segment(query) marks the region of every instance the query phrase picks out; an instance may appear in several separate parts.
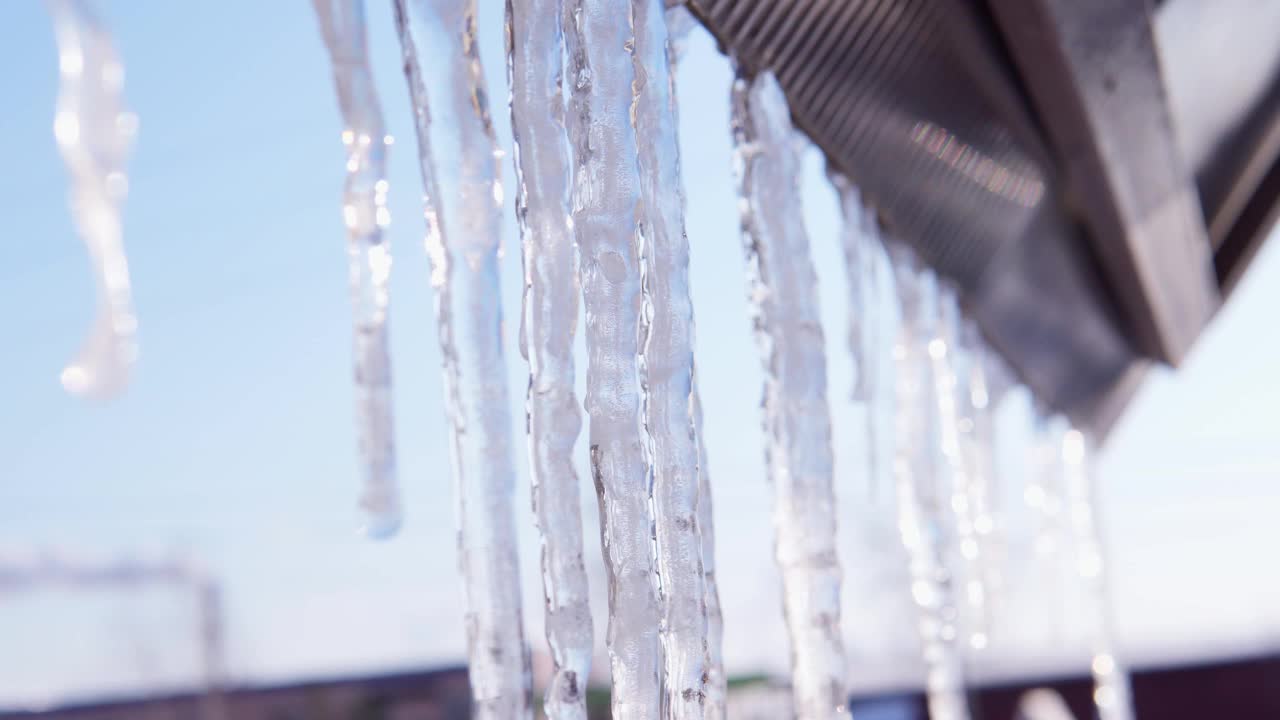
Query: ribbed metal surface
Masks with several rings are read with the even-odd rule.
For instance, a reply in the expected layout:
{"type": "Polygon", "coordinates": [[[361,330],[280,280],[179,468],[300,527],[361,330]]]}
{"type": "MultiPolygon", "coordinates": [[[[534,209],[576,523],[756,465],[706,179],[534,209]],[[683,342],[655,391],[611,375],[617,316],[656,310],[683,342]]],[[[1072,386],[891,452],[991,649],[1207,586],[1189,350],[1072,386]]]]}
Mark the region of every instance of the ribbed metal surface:
{"type": "Polygon", "coordinates": [[[829,160],[856,182],[894,237],[914,245],[924,259],[959,286],[963,301],[991,341],[1043,401],[1100,431],[1114,418],[1114,393],[1133,366],[1134,354],[1114,325],[1111,309],[1074,222],[1064,208],[1054,164],[995,33],[980,4],[946,0],[688,0],[688,4],[746,74],[773,71],[787,95],[795,122],[826,154],[829,160]]]}
{"type": "Polygon", "coordinates": [[[1007,243],[1019,237],[1052,190],[1050,163],[1022,109],[1025,105],[1000,65],[987,61],[982,26],[961,3],[926,0],[777,0],[773,2],[744,2],[740,0],[693,0],[690,5],[747,73],[772,69],[788,95],[797,125],[857,182],[893,229],[915,244],[926,260],[967,288],[975,285],[992,257],[1007,243]]]}

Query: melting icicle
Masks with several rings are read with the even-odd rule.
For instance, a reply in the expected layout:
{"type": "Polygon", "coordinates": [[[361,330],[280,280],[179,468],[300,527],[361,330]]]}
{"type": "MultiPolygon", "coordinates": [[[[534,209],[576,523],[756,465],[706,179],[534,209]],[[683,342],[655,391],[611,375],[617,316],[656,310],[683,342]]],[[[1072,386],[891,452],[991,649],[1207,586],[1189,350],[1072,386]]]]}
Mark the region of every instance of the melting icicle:
{"type": "Polygon", "coordinates": [[[98,294],[95,323],[78,354],[61,372],[61,383],[69,393],[104,399],[123,389],[137,355],[135,335],[137,323],[132,301],[128,269],[122,241],[121,206],[128,191],[125,165],[137,128],[137,118],[125,108],[123,98],[124,71],[109,34],[93,12],[89,3],[78,0],[47,0],[53,20],[59,56],[60,86],[53,131],[71,178],[71,207],[74,221],[90,255],[98,294]]]}
{"type": "Polygon", "coordinates": [[[589,439],[591,467],[600,502],[602,542],[609,571],[610,618],[607,636],[612,674],[612,717],[616,720],[643,720],[660,716],[662,658],[658,632],[661,617],[652,544],[651,490],[637,364],[643,295],[639,254],[640,195],[636,139],[631,123],[634,69],[629,49],[635,48],[626,0],[567,0],[564,18],[569,74],[573,81],[568,127],[575,154],[574,223],[580,250],[588,364],[585,405],[590,419],[589,439]]]}
{"type": "Polygon", "coordinates": [[[1066,532],[1063,515],[1063,464],[1061,454],[1062,436],[1065,431],[1062,420],[1053,418],[1047,408],[1037,403],[1034,409],[1033,432],[1030,449],[1030,471],[1023,492],[1023,500],[1033,514],[1035,535],[1034,546],[1037,580],[1045,589],[1045,608],[1042,614],[1046,620],[1048,636],[1051,642],[1059,643],[1066,640],[1066,629],[1068,578],[1064,576],[1059,558],[1066,532]]]}
{"type": "Polygon", "coordinates": [[[930,417],[938,413],[932,397],[929,347],[935,331],[934,278],[923,271],[913,252],[897,244],[889,249],[901,311],[899,332],[894,344],[896,413],[894,471],[900,535],[909,559],[912,594],[918,608],[923,655],[926,666],[926,693],[931,720],[967,720],[969,716],[963,682],[964,673],[962,656],[957,646],[956,609],[953,584],[946,565],[944,523],[933,472],[933,442],[930,417]]]}
{"type": "Polygon", "coordinates": [[[948,286],[938,288],[937,296],[939,307],[936,332],[927,345],[931,363],[939,431],[939,446],[946,466],[948,503],[955,542],[959,555],[956,574],[963,588],[964,624],[970,646],[977,651],[988,646],[985,622],[987,589],[984,581],[982,552],[973,509],[974,482],[970,474],[971,462],[964,439],[972,430],[972,420],[967,410],[968,402],[958,376],[959,357],[960,313],[954,290],[948,286]]]}
{"type": "MultiPolygon", "coordinates": [[[[713,503],[703,428],[702,409],[695,372],[692,378],[691,393],[694,433],[698,451],[698,491],[697,522],[701,541],[707,647],[704,715],[711,720],[723,720],[726,716],[727,680],[723,664],[723,617],[716,578],[713,503]]],[[[688,35],[696,25],[695,19],[682,3],[668,8],[665,13],[668,36],[668,53],[671,105],[674,114],[673,123],[678,127],[678,105],[675,101],[676,69],[686,47],[688,35]]],[[[682,182],[678,187],[683,191],[682,182]]]]}
{"type": "Polygon", "coordinates": [[[633,113],[644,214],[640,258],[644,312],[641,317],[641,384],[652,471],[658,570],[663,604],[664,704],[666,716],[677,720],[705,717],[708,646],[703,564],[699,521],[699,445],[691,412],[694,318],[688,283],[689,248],[684,225],[684,196],[681,179],[672,70],[669,59],[665,9],[662,0],[631,0],[635,72],[633,113]]]}
{"type": "Polygon", "coordinates": [[[1051,417],[1046,407],[1036,407],[1031,456],[1032,470],[1023,494],[1024,503],[1036,514],[1037,524],[1035,546],[1036,553],[1043,558],[1055,555],[1060,548],[1062,531],[1061,523],[1063,470],[1060,454],[1062,428],[1051,417]]]}
{"type": "Polygon", "coordinates": [[[694,431],[698,441],[698,475],[699,479],[698,524],[701,532],[702,564],[704,576],[704,602],[706,610],[707,643],[706,717],[710,720],[726,720],[727,680],[723,664],[723,618],[716,576],[713,507],[707,457],[702,433],[703,415],[695,374],[692,395],[694,431]]]}
{"type": "Polygon", "coordinates": [[[502,201],[498,151],[490,116],[476,38],[475,0],[395,0],[393,7],[415,119],[425,197],[428,253],[431,259],[452,441],[454,472],[459,508],[459,553],[466,594],[469,674],[473,699],[473,717],[488,720],[530,719],[530,668],[521,615],[519,572],[512,497],[515,476],[503,350],[499,271],[502,201]],[[429,113],[428,97],[438,101],[429,113]]]}
{"type": "Polygon", "coordinates": [[[1109,601],[1102,544],[1096,517],[1095,477],[1089,439],[1081,430],[1069,429],[1062,435],[1061,452],[1066,499],[1068,503],[1078,575],[1085,594],[1089,613],[1094,622],[1090,638],[1093,648],[1091,667],[1095,685],[1093,697],[1099,720],[1131,720],[1133,716],[1128,674],[1115,652],[1111,629],[1109,601]]]}
{"type": "Polygon", "coordinates": [[[587,720],[585,697],[593,640],[577,476],[571,456],[582,425],[574,389],[573,341],[576,329],[578,280],[570,203],[571,156],[565,124],[562,84],[563,37],[561,28],[562,0],[507,0],[508,69],[517,185],[516,207],[522,238],[525,279],[520,347],[530,366],[527,408],[534,510],[542,545],[542,578],[546,604],[546,636],[555,668],[545,694],[544,709],[549,720],[587,720]]]}
{"type": "Polygon", "coordinates": [[[869,486],[873,498],[881,476],[879,414],[881,405],[880,362],[884,334],[881,325],[879,309],[879,255],[882,250],[878,222],[874,211],[863,203],[860,192],[845,176],[828,168],[828,176],[837,194],[842,208],[843,220],[842,242],[848,291],[848,342],[854,365],[855,383],[852,394],[853,402],[862,403],[866,410],[867,469],[869,486]]]}
{"type": "Polygon", "coordinates": [[[875,370],[872,366],[873,353],[868,341],[873,335],[870,329],[875,319],[873,310],[875,297],[875,244],[878,240],[870,231],[867,216],[873,214],[863,204],[860,192],[845,176],[828,168],[828,178],[835,189],[840,202],[843,216],[842,244],[849,296],[847,340],[853,359],[855,381],[852,395],[855,402],[867,403],[874,382],[875,370]]]}
{"type": "Polygon", "coordinates": [[[966,390],[960,402],[962,435],[969,481],[968,503],[973,527],[981,558],[979,571],[984,590],[981,607],[976,607],[969,633],[970,646],[980,651],[988,645],[993,601],[1002,583],[997,558],[1002,554],[997,523],[995,461],[994,401],[988,385],[987,366],[991,361],[977,325],[971,320],[965,320],[960,332],[959,343],[961,351],[968,356],[966,390]]]}
{"type": "Polygon", "coordinates": [[[798,179],[800,166],[786,100],[773,74],[763,73],[752,82],[740,76],[733,85],[732,117],[742,228],[748,268],[748,287],[758,340],[767,375],[764,399],[766,460],[774,492],[774,521],[777,559],[783,578],[784,606],[792,647],[792,679],[797,718],[808,720],[847,717],[845,664],[840,623],[841,570],[836,553],[831,428],[826,395],[825,343],[819,316],[815,274],[802,222],[798,179]]]}
{"type": "Polygon", "coordinates": [[[394,536],[401,523],[401,508],[395,476],[394,428],[391,395],[391,375],[387,333],[388,288],[391,259],[389,246],[382,233],[391,220],[387,207],[386,152],[392,141],[386,133],[368,59],[363,0],[312,0],[332,63],[339,105],[345,126],[342,137],[347,156],[342,213],[348,237],[349,280],[355,327],[354,346],[357,411],[364,479],[359,505],[364,514],[363,532],[374,539],[394,536]]]}

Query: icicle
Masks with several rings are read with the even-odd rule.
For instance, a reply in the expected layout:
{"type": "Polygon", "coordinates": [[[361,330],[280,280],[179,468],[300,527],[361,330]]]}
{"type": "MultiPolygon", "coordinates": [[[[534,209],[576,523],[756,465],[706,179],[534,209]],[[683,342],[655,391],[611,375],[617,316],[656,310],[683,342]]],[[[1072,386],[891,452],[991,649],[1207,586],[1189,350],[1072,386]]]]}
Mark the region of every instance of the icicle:
{"type": "Polygon", "coordinates": [[[955,566],[957,578],[963,587],[964,625],[970,647],[976,650],[984,649],[988,642],[985,624],[987,587],[984,582],[982,548],[976,526],[973,506],[974,484],[971,474],[971,456],[966,451],[965,436],[971,433],[973,421],[967,409],[969,402],[959,377],[960,312],[954,290],[944,285],[937,292],[938,306],[937,328],[928,346],[934,385],[934,398],[939,425],[939,444],[946,467],[948,503],[955,544],[959,555],[955,566]]]}
{"type": "Polygon", "coordinates": [[[964,674],[962,656],[957,646],[956,611],[953,583],[946,566],[944,525],[936,478],[932,476],[934,447],[930,416],[938,412],[933,400],[928,347],[934,336],[934,278],[923,270],[912,251],[896,244],[889,249],[901,311],[899,332],[894,344],[896,413],[894,470],[900,535],[908,554],[913,596],[918,607],[923,654],[926,666],[926,693],[931,720],[967,720],[969,716],[963,682],[964,674]]]}
{"type": "Polygon", "coordinates": [[[137,119],[123,104],[124,71],[108,32],[92,11],[90,3],[79,0],[46,0],[52,16],[59,56],[60,86],[53,132],[71,178],[70,203],[75,224],[89,253],[96,282],[97,304],[95,323],[79,352],[61,373],[61,384],[72,394],[98,398],[111,397],[125,386],[137,354],[135,335],[137,323],[131,295],[129,274],[122,239],[121,206],[127,193],[125,166],[137,129],[137,119]]]}
{"type": "Polygon", "coordinates": [[[880,363],[884,337],[879,309],[879,256],[882,251],[878,222],[875,211],[863,204],[860,192],[845,176],[829,168],[828,175],[842,207],[843,221],[842,240],[848,293],[848,342],[853,361],[855,381],[852,400],[863,405],[866,412],[867,475],[870,494],[874,498],[881,476],[879,417],[882,399],[880,363]]]}
{"type": "Polygon", "coordinates": [[[698,441],[698,475],[699,479],[698,524],[701,532],[702,564],[704,576],[704,603],[706,608],[707,644],[706,717],[710,720],[726,720],[727,680],[723,664],[723,618],[716,576],[713,506],[707,458],[702,428],[703,422],[702,408],[695,373],[692,396],[694,430],[698,441]]]}
{"type": "Polygon", "coordinates": [[[387,331],[389,275],[392,261],[389,246],[382,233],[391,220],[387,207],[386,152],[392,141],[386,133],[368,59],[363,0],[312,0],[331,59],[340,110],[345,126],[342,137],[347,156],[342,213],[348,236],[349,280],[354,319],[354,346],[357,413],[364,478],[359,504],[364,514],[363,532],[374,539],[394,536],[401,523],[401,508],[395,476],[394,430],[391,395],[391,375],[387,331]]]}
{"type": "Polygon", "coordinates": [[[766,460],[774,490],[774,519],[777,559],[783,578],[785,612],[792,645],[792,678],[797,717],[806,720],[848,717],[845,668],[840,619],[841,570],[836,554],[831,429],[826,394],[825,343],[819,317],[816,279],[801,218],[799,167],[786,100],[774,76],[765,72],[752,81],[740,76],[732,89],[732,116],[741,216],[755,329],[767,375],[764,399],[766,460]]]}
{"type": "MultiPolygon", "coordinates": [[[[723,720],[726,716],[727,681],[723,663],[723,618],[716,578],[713,503],[703,429],[702,409],[695,370],[692,378],[691,399],[695,440],[698,448],[698,504],[697,521],[701,540],[707,648],[704,715],[710,720],[723,720]]],[[[696,20],[683,4],[672,5],[668,4],[665,16],[668,33],[668,53],[671,105],[675,118],[674,125],[678,127],[678,105],[675,101],[677,66],[686,48],[688,35],[696,25],[696,20]]],[[[681,182],[681,202],[684,203],[683,186],[681,182]]]]}
{"type": "Polygon", "coordinates": [[[707,656],[707,624],[699,517],[699,447],[691,411],[694,318],[688,283],[689,248],[684,225],[684,196],[681,179],[673,78],[669,57],[665,10],[662,0],[631,0],[635,73],[633,114],[644,215],[640,259],[644,311],[641,316],[641,394],[653,473],[653,491],[658,569],[663,607],[662,641],[664,653],[664,709],[671,719],[703,718],[706,706],[707,656]]]}
{"type": "Polygon", "coordinates": [[[1046,407],[1036,406],[1030,459],[1032,469],[1023,493],[1023,500],[1036,516],[1036,530],[1035,551],[1038,556],[1045,558],[1056,555],[1060,548],[1062,532],[1061,522],[1063,471],[1060,455],[1063,429],[1054,420],[1046,407]]]}
{"type": "Polygon", "coordinates": [[[1084,592],[1089,614],[1095,622],[1090,638],[1093,648],[1091,666],[1095,687],[1093,697],[1099,720],[1132,720],[1133,712],[1127,671],[1115,653],[1110,620],[1110,608],[1101,536],[1096,519],[1095,479],[1090,441],[1082,431],[1072,428],[1063,433],[1061,445],[1065,494],[1068,503],[1077,571],[1084,592]]]}
{"type": "Polygon", "coordinates": [[[962,435],[969,480],[969,507],[981,559],[979,568],[984,589],[982,607],[977,608],[970,631],[970,645],[976,650],[983,650],[989,642],[993,603],[1002,584],[999,559],[1003,554],[996,503],[998,497],[995,458],[995,444],[994,401],[987,381],[987,368],[991,360],[977,325],[971,320],[964,320],[959,339],[961,352],[968,356],[966,390],[960,404],[962,411],[962,435]]]}
{"type": "Polygon", "coordinates": [[[567,0],[564,19],[569,71],[573,84],[568,125],[575,154],[574,225],[579,243],[588,357],[586,407],[590,421],[589,436],[591,467],[601,506],[602,543],[609,572],[610,619],[607,636],[612,672],[612,715],[615,720],[647,720],[660,716],[662,655],[658,637],[660,610],[652,542],[651,490],[637,366],[643,297],[639,256],[640,196],[636,140],[631,123],[634,69],[629,51],[635,44],[626,0],[567,0]]]}
{"type": "Polygon", "coordinates": [[[506,0],[507,49],[517,191],[516,208],[522,239],[525,281],[520,339],[521,349],[531,368],[526,404],[535,519],[541,536],[542,580],[546,603],[545,631],[554,667],[543,706],[549,720],[587,720],[586,691],[591,662],[593,635],[580,513],[579,484],[571,456],[582,424],[574,389],[574,338],[578,314],[576,250],[570,213],[571,159],[564,117],[562,0],[506,0]]]}
{"type": "Polygon", "coordinates": [[[1069,590],[1060,557],[1066,529],[1063,525],[1063,465],[1061,456],[1062,436],[1065,431],[1061,419],[1054,419],[1046,406],[1036,403],[1033,408],[1033,420],[1029,462],[1030,469],[1023,490],[1023,502],[1032,513],[1034,525],[1034,552],[1036,580],[1045,590],[1044,617],[1049,642],[1061,643],[1066,641],[1067,594],[1069,590]]]}
{"type": "Polygon", "coordinates": [[[476,37],[476,0],[395,0],[393,7],[416,124],[420,169],[424,183],[428,249],[436,297],[460,520],[459,539],[460,564],[466,589],[469,666],[474,718],[501,720],[530,718],[530,667],[521,614],[519,572],[512,498],[515,476],[502,339],[499,268],[502,202],[498,149],[493,131],[476,37]],[[428,97],[437,101],[429,113],[428,97]]]}
{"type": "Polygon", "coordinates": [[[843,220],[842,241],[848,293],[848,321],[847,340],[853,360],[855,380],[852,395],[854,402],[867,403],[875,372],[871,365],[873,355],[867,342],[870,337],[869,326],[874,320],[872,312],[875,288],[874,236],[869,235],[866,217],[870,212],[863,204],[860,192],[845,176],[828,167],[828,178],[835,190],[841,205],[843,220]]]}

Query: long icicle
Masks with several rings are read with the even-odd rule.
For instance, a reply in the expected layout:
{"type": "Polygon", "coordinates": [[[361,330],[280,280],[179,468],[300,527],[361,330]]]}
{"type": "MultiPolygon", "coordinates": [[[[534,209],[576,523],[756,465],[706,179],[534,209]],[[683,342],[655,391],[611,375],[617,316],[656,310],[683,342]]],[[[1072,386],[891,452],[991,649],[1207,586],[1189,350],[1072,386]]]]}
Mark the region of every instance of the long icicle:
{"type": "Polygon", "coordinates": [[[391,220],[387,206],[386,153],[392,139],[385,134],[384,123],[369,64],[363,0],[312,0],[330,56],[341,115],[345,126],[342,136],[347,156],[342,212],[348,238],[349,282],[354,318],[354,354],[357,415],[363,482],[359,505],[363,513],[363,532],[374,539],[394,536],[401,523],[401,508],[396,478],[390,363],[387,329],[389,276],[393,259],[383,232],[391,220]]]}
{"type": "Polygon", "coordinates": [[[635,97],[632,116],[636,134],[644,217],[640,260],[645,311],[642,315],[641,380],[650,457],[654,469],[653,490],[658,571],[663,609],[662,639],[664,654],[664,709],[672,720],[702,719],[705,714],[708,644],[699,514],[698,442],[692,418],[694,314],[688,284],[689,248],[684,223],[684,195],[682,186],[672,73],[669,55],[664,0],[631,0],[631,23],[634,30],[635,97]]]}
{"type": "Polygon", "coordinates": [[[773,74],[763,73],[751,81],[739,75],[732,90],[732,118],[742,226],[754,327],[765,367],[764,420],[767,465],[774,492],[775,550],[783,581],[785,615],[791,639],[792,683],[797,717],[801,720],[847,717],[846,672],[840,620],[841,568],[837,559],[832,439],[828,405],[824,338],[819,316],[815,273],[803,224],[798,180],[800,165],[785,97],[773,74]]]}
{"type": "Polygon", "coordinates": [[[847,177],[828,168],[828,176],[840,201],[843,218],[842,241],[848,292],[848,342],[854,368],[853,402],[862,404],[865,409],[868,487],[872,498],[876,497],[881,478],[879,411],[882,403],[880,362],[884,343],[879,308],[879,255],[882,250],[879,232],[879,223],[874,210],[865,205],[858,189],[847,177]]]}
{"type": "Polygon", "coordinates": [[[575,155],[574,224],[579,245],[588,355],[586,407],[590,421],[589,436],[591,469],[600,501],[602,542],[609,579],[609,623],[607,634],[612,676],[612,717],[616,720],[649,720],[660,716],[662,655],[658,632],[661,616],[652,543],[651,489],[637,365],[643,296],[639,253],[640,197],[636,140],[630,117],[633,101],[634,67],[628,50],[634,43],[627,0],[567,0],[564,19],[572,91],[568,126],[575,155]]]}
{"type": "Polygon", "coordinates": [[[695,370],[692,398],[694,430],[698,441],[698,475],[699,481],[698,524],[701,531],[702,563],[704,578],[704,603],[706,608],[707,643],[706,717],[710,720],[726,720],[727,678],[723,663],[723,618],[716,575],[713,506],[709,469],[703,433],[703,415],[695,370]]]}
{"type": "Polygon", "coordinates": [[[475,0],[394,0],[393,6],[415,118],[427,221],[427,245],[435,290],[459,510],[459,553],[466,594],[469,671],[475,719],[506,720],[530,718],[530,668],[522,621],[517,543],[513,509],[514,467],[502,332],[499,267],[502,217],[502,191],[499,176],[499,157],[477,45],[475,0]],[[428,97],[435,97],[434,118],[429,110],[428,97]]]}
{"type": "Polygon", "coordinates": [[[1035,530],[1034,549],[1038,582],[1045,588],[1047,597],[1041,615],[1045,621],[1050,640],[1058,644],[1066,640],[1067,594],[1070,588],[1062,571],[1064,546],[1068,544],[1068,519],[1064,515],[1064,465],[1062,457],[1062,439],[1065,429],[1063,421],[1053,416],[1050,408],[1037,401],[1033,408],[1033,433],[1029,450],[1031,472],[1027,473],[1026,482],[1023,492],[1023,500],[1034,516],[1035,530]]]}
{"type": "Polygon", "coordinates": [[[135,334],[137,323],[132,300],[129,273],[123,246],[121,209],[128,187],[125,165],[137,130],[137,119],[123,104],[124,71],[108,32],[85,1],[78,0],[46,0],[53,20],[59,58],[60,85],[53,131],[71,179],[70,203],[75,224],[90,256],[96,286],[97,302],[95,322],[81,349],[61,373],[61,382],[68,393],[104,399],[120,391],[126,384],[137,354],[135,334]]]}
{"type": "Polygon", "coordinates": [[[963,684],[964,674],[956,640],[954,588],[946,566],[942,521],[937,488],[932,476],[934,448],[930,417],[934,415],[931,378],[927,346],[934,333],[933,277],[925,273],[913,252],[897,243],[888,248],[901,312],[899,331],[893,349],[895,364],[895,448],[894,469],[899,531],[908,556],[912,595],[918,610],[918,623],[926,669],[926,696],[931,720],[968,720],[969,714],[963,684]]]}
{"type": "Polygon", "coordinates": [[[842,211],[843,226],[841,236],[848,294],[847,341],[854,363],[854,386],[851,394],[854,402],[867,403],[874,379],[874,370],[871,366],[872,351],[867,342],[870,335],[869,327],[872,322],[874,269],[873,238],[868,236],[866,216],[870,211],[864,205],[858,188],[845,176],[828,167],[828,178],[836,192],[842,211]]]}
{"type": "MultiPolygon", "coordinates": [[[[713,502],[703,426],[702,408],[698,386],[695,359],[695,370],[692,378],[691,399],[695,439],[698,444],[698,524],[701,542],[704,585],[703,589],[707,631],[707,651],[705,716],[710,720],[725,720],[726,714],[727,678],[723,663],[723,618],[716,576],[713,502]]],[[[688,36],[697,22],[684,4],[677,4],[666,9],[666,22],[668,30],[668,55],[670,67],[672,107],[678,121],[678,105],[675,101],[677,68],[687,44],[688,36]]]]}
{"type": "Polygon", "coordinates": [[[1002,583],[1000,568],[1004,549],[998,519],[998,484],[995,457],[995,432],[994,409],[996,402],[988,379],[989,351],[975,322],[967,318],[962,325],[959,338],[960,351],[967,357],[966,391],[961,399],[962,423],[964,430],[961,435],[969,477],[969,508],[981,558],[979,570],[983,589],[981,606],[973,608],[976,613],[969,631],[970,647],[980,652],[989,645],[992,620],[1002,583]]]}
{"type": "Polygon", "coordinates": [[[1065,492],[1071,524],[1077,571],[1090,615],[1094,624],[1090,634],[1092,649],[1091,669],[1094,681],[1094,703],[1100,720],[1133,720],[1133,710],[1127,670],[1116,654],[1112,634],[1111,611],[1101,534],[1096,517],[1096,483],[1091,442],[1085,432],[1072,428],[1063,433],[1061,448],[1065,492]]]}
{"type": "Polygon", "coordinates": [[[574,338],[576,331],[579,287],[570,203],[572,158],[564,119],[562,0],[506,0],[506,35],[517,192],[516,213],[522,236],[524,279],[521,349],[531,369],[526,403],[534,512],[541,539],[542,580],[545,599],[545,632],[554,667],[545,695],[544,708],[548,720],[587,720],[586,687],[591,664],[593,634],[583,543],[578,477],[573,467],[573,450],[582,425],[574,388],[574,338]]]}
{"type": "Polygon", "coordinates": [[[957,594],[963,599],[960,622],[971,649],[980,651],[987,646],[986,613],[987,589],[983,572],[983,553],[976,524],[973,497],[975,492],[971,458],[966,438],[972,431],[973,424],[966,389],[961,383],[960,368],[961,318],[957,295],[952,287],[944,285],[938,288],[937,328],[928,346],[934,386],[934,398],[939,425],[939,445],[945,466],[947,480],[944,495],[950,510],[949,535],[954,539],[953,557],[956,580],[963,591],[957,594]]]}

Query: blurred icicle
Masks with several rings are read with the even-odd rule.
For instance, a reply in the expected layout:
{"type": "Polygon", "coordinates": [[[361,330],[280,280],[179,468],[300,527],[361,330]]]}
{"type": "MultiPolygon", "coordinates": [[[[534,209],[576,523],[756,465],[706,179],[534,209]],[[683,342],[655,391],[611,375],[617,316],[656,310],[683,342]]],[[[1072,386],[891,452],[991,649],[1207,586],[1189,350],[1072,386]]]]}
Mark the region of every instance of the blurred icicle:
{"type": "Polygon", "coordinates": [[[107,31],[86,0],[46,0],[52,17],[59,57],[60,86],[53,131],[71,179],[70,203],[74,222],[90,256],[97,292],[96,316],[93,327],[75,358],[61,372],[61,384],[72,394],[102,399],[118,393],[126,385],[137,355],[136,320],[122,235],[121,206],[127,193],[126,162],[136,134],[138,119],[125,107],[123,98],[124,70],[107,31]]]}
{"type": "MultiPolygon", "coordinates": [[[[727,678],[723,665],[723,619],[715,569],[715,547],[712,492],[703,429],[702,408],[695,371],[691,391],[691,401],[695,438],[698,449],[698,475],[699,481],[697,515],[701,540],[707,649],[705,693],[705,716],[710,720],[723,720],[726,716],[727,678]]],[[[670,94],[675,123],[678,128],[678,105],[675,101],[677,67],[688,41],[688,35],[696,25],[696,21],[682,2],[668,3],[665,17],[668,30],[668,56],[671,83],[670,94]]],[[[685,202],[681,183],[682,196],[681,203],[685,202]]]]}
{"type": "Polygon", "coordinates": [[[865,204],[857,187],[845,176],[828,167],[828,177],[841,204],[843,219],[842,239],[848,294],[848,343],[854,368],[853,402],[862,404],[865,410],[868,488],[871,497],[875,497],[881,476],[881,437],[879,421],[884,392],[881,368],[887,338],[883,326],[880,304],[880,256],[883,250],[878,219],[874,210],[865,204]]]}
{"type": "Polygon", "coordinates": [[[699,498],[698,503],[698,521],[702,534],[701,538],[707,630],[707,644],[706,717],[710,720],[726,720],[727,678],[723,664],[723,617],[716,578],[714,523],[711,487],[706,450],[702,432],[703,420],[702,405],[697,392],[696,375],[692,397],[694,429],[699,442],[698,449],[699,498]]]}
{"type": "Polygon", "coordinates": [[[825,339],[820,321],[816,278],[802,216],[798,181],[800,164],[786,100],[774,75],[765,72],[751,80],[739,74],[732,91],[732,118],[741,220],[754,328],[766,374],[763,406],[767,466],[774,493],[775,553],[782,574],[785,614],[791,642],[792,682],[796,717],[802,720],[848,718],[844,649],[841,627],[840,585],[842,572],[837,555],[831,426],[826,394],[825,339]]]}
{"type": "Polygon", "coordinates": [[[992,362],[988,350],[975,322],[967,318],[962,324],[959,339],[961,353],[967,357],[967,378],[961,403],[961,435],[969,478],[969,504],[973,527],[981,558],[979,570],[983,587],[983,604],[974,620],[979,627],[970,629],[970,645],[979,651],[987,646],[994,609],[1002,583],[1000,568],[1004,551],[998,514],[997,500],[999,496],[995,455],[995,439],[994,402],[988,382],[988,365],[992,362]]]}
{"type": "Polygon", "coordinates": [[[591,663],[593,635],[583,543],[578,477],[573,465],[573,450],[582,425],[574,387],[574,340],[577,325],[579,284],[570,204],[572,159],[565,123],[562,62],[565,45],[560,24],[564,0],[506,0],[507,53],[517,189],[516,214],[522,237],[524,280],[521,350],[529,363],[530,377],[526,402],[534,515],[541,539],[542,582],[546,604],[545,631],[554,667],[545,694],[544,709],[549,720],[587,720],[586,692],[591,663]]]}
{"type": "Polygon", "coordinates": [[[918,608],[918,622],[926,671],[926,694],[930,718],[934,720],[968,720],[969,716],[965,692],[963,658],[957,643],[957,610],[953,577],[948,571],[946,514],[941,506],[943,493],[934,470],[936,450],[933,424],[939,412],[934,400],[934,383],[930,365],[931,341],[936,339],[936,278],[927,271],[909,248],[895,243],[888,248],[901,315],[893,352],[895,363],[895,447],[894,470],[900,536],[908,555],[912,594],[918,608]]]}
{"type": "Polygon", "coordinates": [[[1062,434],[1061,449],[1065,493],[1069,511],[1077,572],[1084,595],[1088,616],[1093,624],[1088,635],[1092,648],[1091,670],[1094,681],[1093,697],[1099,720],[1132,720],[1133,714],[1128,673],[1115,651],[1111,620],[1111,611],[1101,533],[1097,520],[1096,481],[1091,443],[1085,432],[1072,428],[1062,434]]]}
{"type": "Polygon", "coordinates": [[[459,511],[459,558],[465,587],[469,669],[474,717],[480,720],[524,720],[533,716],[530,701],[530,661],[523,628],[517,542],[513,503],[515,473],[502,335],[503,324],[499,276],[503,201],[499,162],[501,157],[492,125],[476,33],[476,0],[394,0],[393,7],[414,117],[425,197],[426,241],[436,293],[438,331],[442,351],[454,473],[459,511]]]}
{"type": "Polygon", "coordinates": [[[331,61],[343,126],[342,139],[347,155],[342,211],[348,238],[349,281],[355,328],[354,345],[357,416],[364,486],[358,503],[364,514],[363,533],[374,538],[387,538],[399,531],[402,515],[396,478],[390,361],[387,332],[389,275],[392,263],[389,245],[383,233],[390,221],[386,200],[388,185],[386,178],[386,154],[392,138],[387,136],[368,58],[364,3],[360,0],[312,0],[331,61]]]}
{"type": "Polygon", "coordinates": [[[956,584],[963,590],[957,594],[962,598],[961,625],[973,650],[983,650],[987,647],[986,606],[987,589],[983,572],[983,549],[976,526],[974,507],[975,482],[972,474],[972,455],[965,438],[972,433],[973,420],[969,409],[970,402],[966,388],[961,384],[960,371],[962,359],[960,351],[961,319],[957,296],[953,287],[940,283],[937,293],[938,310],[937,327],[928,345],[934,385],[934,399],[939,422],[939,444],[944,461],[947,480],[945,494],[951,517],[948,524],[954,539],[956,584]]]}
{"type": "Polygon", "coordinates": [[[1055,556],[1059,551],[1063,540],[1062,513],[1063,468],[1060,455],[1063,429],[1060,421],[1052,417],[1048,409],[1037,404],[1034,415],[1030,462],[1031,468],[1023,494],[1024,502],[1036,516],[1035,553],[1041,557],[1055,556]]]}

